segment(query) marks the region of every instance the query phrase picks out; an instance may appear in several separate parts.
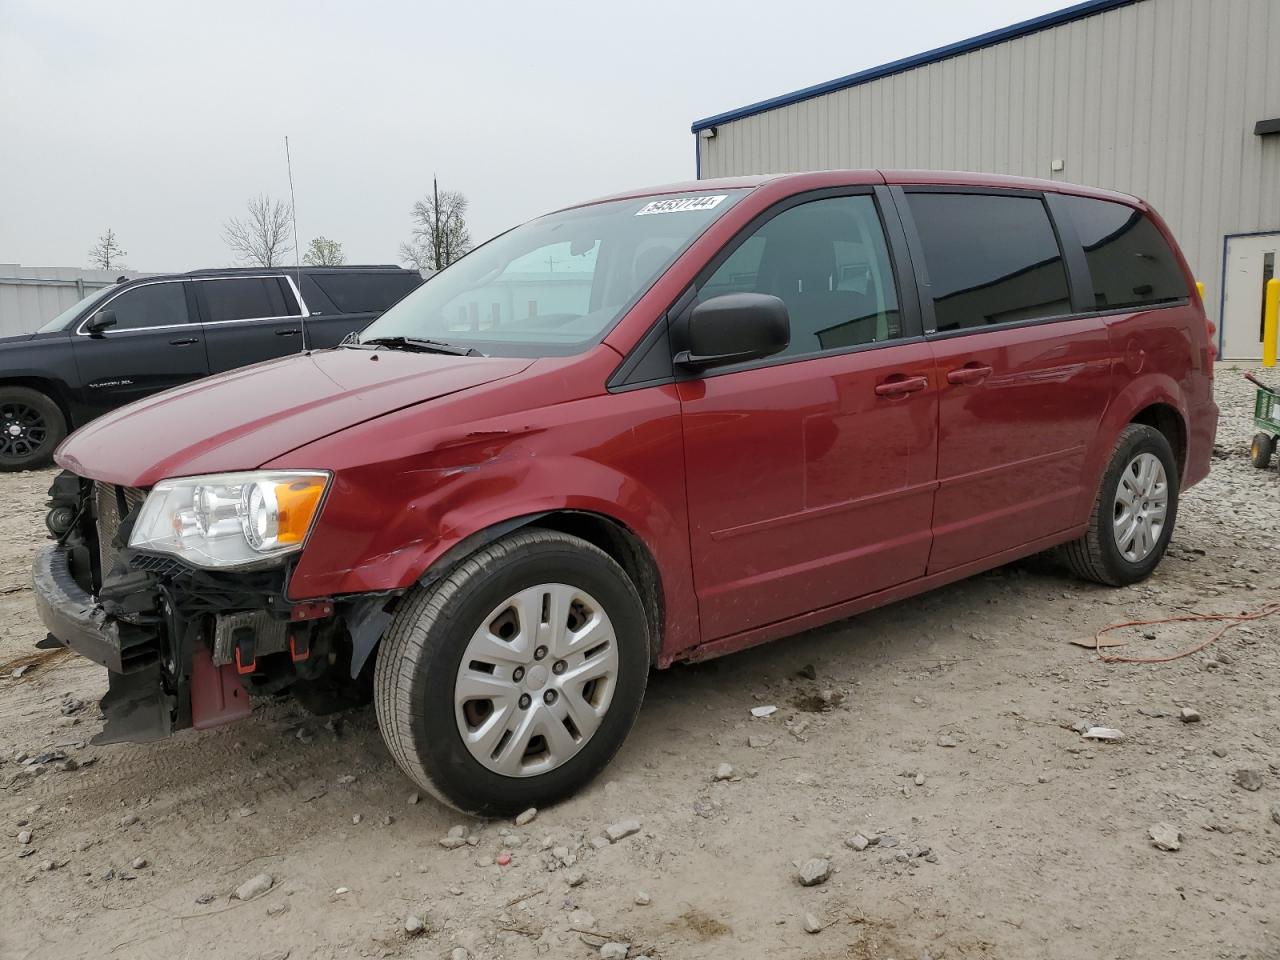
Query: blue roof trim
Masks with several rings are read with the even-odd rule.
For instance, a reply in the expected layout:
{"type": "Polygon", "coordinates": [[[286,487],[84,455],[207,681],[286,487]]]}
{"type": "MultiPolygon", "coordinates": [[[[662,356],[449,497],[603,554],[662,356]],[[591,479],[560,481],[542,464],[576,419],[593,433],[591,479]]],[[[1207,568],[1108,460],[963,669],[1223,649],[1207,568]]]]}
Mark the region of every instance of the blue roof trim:
{"type": "Polygon", "coordinates": [[[948,45],[832,80],[778,96],[696,121],[690,126],[693,133],[707,128],[737,120],[843,89],[849,88],[986,47],[1018,38],[1089,16],[1137,3],[1142,0],[1087,0],[1069,7],[948,45]]]}

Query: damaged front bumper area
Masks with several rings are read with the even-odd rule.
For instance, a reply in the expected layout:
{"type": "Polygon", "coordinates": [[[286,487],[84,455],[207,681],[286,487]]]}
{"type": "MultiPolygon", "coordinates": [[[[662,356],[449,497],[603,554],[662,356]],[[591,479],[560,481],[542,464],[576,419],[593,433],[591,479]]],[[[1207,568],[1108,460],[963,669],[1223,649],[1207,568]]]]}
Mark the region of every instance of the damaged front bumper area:
{"type": "Polygon", "coordinates": [[[33,561],[33,588],[38,614],[50,635],[38,645],[47,648],[63,645],[109,669],[111,680],[109,690],[100,704],[108,722],[94,742],[144,741],[162,738],[172,732],[178,724],[176,697],[165,695],[158,657],[151,655],[159,646],[157,631],[109,616],[101,605],[73,579],[69,551],[60,543],[41,548],[33,561]]]}
{"type": "Polygon", "coordinates": [[[153,741],[190,726],[202,730],[249,715],[251,695],[272,694],[292,688],[304,705],[323,713],[327,702],[344,707],[360,700],[367,681],[361,656],[352,679],[352,638],[385,621],[369,612],[384,607],[391,597],[291,603],[284,594],[290,567],[286,564],[249,570],[215,571],[196,568],[172,557],[132,550],[127,545],[130,531],[145,498],[145,491],[89,481],[63,472],[51,486],[48,523],[55,542],[40,549],[33,562],[33,585],[37,611],[49,635],[38,646],[45,648],[67,647],[109,669],[109,689],[101,704],[106,723],[94,743],[153,741]]]}

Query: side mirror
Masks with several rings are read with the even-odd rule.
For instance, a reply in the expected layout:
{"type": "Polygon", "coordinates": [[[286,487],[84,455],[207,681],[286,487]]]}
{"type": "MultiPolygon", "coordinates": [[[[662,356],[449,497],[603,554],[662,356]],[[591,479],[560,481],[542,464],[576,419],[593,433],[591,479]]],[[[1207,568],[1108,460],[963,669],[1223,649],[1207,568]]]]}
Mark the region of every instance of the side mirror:
{"type": "Polygon", "coordinates": [[[718,296],[696,305],[691,312],[687,327],[688,349],[678,354],[674,359],[677,364],[696,369],[751,360],[772,355],[786,348],[790,340],[789,317],[785,302],[774,296],[756,293],[735,293],[718,296]]]}
{"type": "Polygon", "coordinates": [[[86,326],[87,331],[93,336],[99,336],[108,328],[116,325],[117,321],[115,311],[111,310],[100,310],[91,317],[86,326]]]}

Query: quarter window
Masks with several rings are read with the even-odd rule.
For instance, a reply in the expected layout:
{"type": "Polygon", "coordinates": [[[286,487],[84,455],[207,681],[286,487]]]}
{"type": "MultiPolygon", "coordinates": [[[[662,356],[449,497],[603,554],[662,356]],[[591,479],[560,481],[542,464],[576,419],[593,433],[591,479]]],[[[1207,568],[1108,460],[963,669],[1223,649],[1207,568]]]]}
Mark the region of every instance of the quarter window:
{"type": "Polygon", "coordinates": [[[235,278],[201,281],[199,287],[203,297],[208,322],[294,316],[300,313],[291,292],[287,299],[282,280],[277,277],[253,277],[249,278],[235,278]]]}
{"type": "Polygon", "coordinates": [[[924,250],[937,331],[952,331],[1061,315],[1071,313],[1068,281],[1061,253],[1043,201],[1039,198],[989,194],[910,193],[907,200],[924,250]]]}
{"type": "Polygon", "coordinates": [[[108,332],[183,324],[190,321],[184,289],[185,284],[181,282],[164,282],[147,284],[127,290],[104,305],[103,309],[115,312],[116,323],[108,332]]]}
{"type": "Polygon", "coordinates": [[[883,229],[872,196],[859,195],[810,201],[788,209],[770,219],[731,253],[699,290],[701,302],[725,293],[754,292],[777,296],[787,305],[792,339],[782,355],[803,355],[890,340],[902,336],[898,299],[883,229]]]}
{"type": "Polygon", "coordinates": [[[422,278],[415,273],[349,273],[313,274],[311,279],[342,313],[381,313],[421,284],[422,278]]]}
{"type": "Polygon", "coordinates": [[[1138,210],[1119,203],[1074,196],[1062,196],[1061,207],[1071,219],[1084,250],[1090,274],[1095,308],[1101,310],[1160,305],[1181,300],[1189,296],[1186,279],[1167,241],[1151,221],[1138,210]]]}

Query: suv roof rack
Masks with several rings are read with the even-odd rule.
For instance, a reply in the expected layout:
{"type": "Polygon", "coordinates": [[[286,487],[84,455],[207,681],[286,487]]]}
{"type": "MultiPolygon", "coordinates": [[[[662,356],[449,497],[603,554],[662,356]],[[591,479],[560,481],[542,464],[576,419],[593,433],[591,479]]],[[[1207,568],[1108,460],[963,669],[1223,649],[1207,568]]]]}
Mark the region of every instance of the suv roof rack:
{"type": "Polygon", "coordinates": [[[300,269],[304,272],[323,271],[353,271],[386,270],[406,271],[412,269],[393,264],[346,264],[338,266],[318,266],[302,265],[300,268],[294,265],[280,265],[272,267],[238,267],[202,268],[172,275],[185,276],[232,275],[248,273],[259,274],[267,271],[294,272],[300,269]]]}

